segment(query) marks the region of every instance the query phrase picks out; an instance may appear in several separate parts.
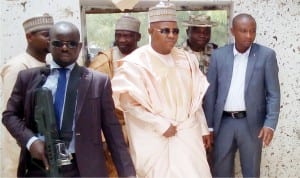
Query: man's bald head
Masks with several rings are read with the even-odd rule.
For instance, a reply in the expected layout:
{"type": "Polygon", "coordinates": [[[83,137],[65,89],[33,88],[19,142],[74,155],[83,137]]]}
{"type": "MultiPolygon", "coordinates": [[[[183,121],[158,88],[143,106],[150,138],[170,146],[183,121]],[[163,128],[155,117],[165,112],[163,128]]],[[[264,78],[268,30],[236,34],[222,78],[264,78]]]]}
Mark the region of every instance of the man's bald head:
{"type": "Polygon", "coordinates": [[[68,22],[63,21],[59,22],[53,25],[53,26],[50,30],[49,35],[50,33],[50,39],[54,38],[58,33],[60,35],[73,34],[74,38],[75,37],[77,38],[73,40],[75,41],[79,41],[80,39],[80,34],[78,28],[73,24],[69,22],[68,22]]]}
{"type": "Polygon", "coordinates": [[[236,15],[233,19],[232,23],[232,27],[236,26],[239,22],[243,20],[252,21],[256,24],[256,22],[254,18],[249,14],[243,13],[236,15]]]}
{"type": "Polygon", "coordinates": [[[50,30],[49,35],[50,33],[50,46],[49,48],[52,55],[53,59],[56,63],[62,67],[65,67],[74,63],[75,63],[79,55],[82,45],[79,40],[80,40],[80,34],[78,28],[73,24],[69,22],[65,22],[63,21],[55,24],[54,25],[50,30]]]}
{"type": "Polygon", "coordinates": [[[241,53],[243,53],[249,49],[254,41],[256,36],[256,22],[254,18],[251,15],[242,13],[243,14],[239,14],[233,18],[231,32],[235,39],[235,46],[237,50],[241,53]]]}

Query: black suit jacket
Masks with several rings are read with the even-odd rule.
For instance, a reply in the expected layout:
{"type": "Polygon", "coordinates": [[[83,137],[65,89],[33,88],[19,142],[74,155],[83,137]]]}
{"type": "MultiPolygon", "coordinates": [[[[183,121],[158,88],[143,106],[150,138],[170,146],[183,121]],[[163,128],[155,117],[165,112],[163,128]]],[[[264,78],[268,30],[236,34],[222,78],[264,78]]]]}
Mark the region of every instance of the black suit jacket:
{"type": "MultiPolygon", "coordinates": [[[[82,177],[106,177],[108,176],[105,164],[101,134],[102,130],[110,150],[115,164],[118,171],[119,176],[131,176],[135,175],[135,170],[127,148],[123,138],[121,127],[115,115],[115,110],[112,98],[112,93],[110,80],[107,76],[83,67],[76,66],[82,71],[78,88],[77,103],[75,111],[75,148],[78,167],[82,177]]],[[[34,120],[34,99],[33,92],[43,78],[41,72],[44,68],[33,68],[20,72],[5,111],[3,113],[3,117],[2,121],[12,135],[14,136],[21,147],[21,152],[18,172],[18,176],[24,176],[27,168],[27,165],[31,158],[26,146],[28,140],[36,134],[37,130],[34,120]]]]}

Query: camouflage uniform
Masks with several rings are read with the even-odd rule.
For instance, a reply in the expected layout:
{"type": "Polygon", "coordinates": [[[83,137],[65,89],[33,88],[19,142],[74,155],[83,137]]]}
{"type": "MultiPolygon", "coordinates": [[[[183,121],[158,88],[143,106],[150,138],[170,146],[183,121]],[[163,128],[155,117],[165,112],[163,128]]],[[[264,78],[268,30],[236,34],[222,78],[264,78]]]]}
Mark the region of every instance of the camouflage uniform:
{"type": "Polygon", "coordinates": [[[214,49],[213,45],[210,43],[209,43],[205,46],[205,50],[200,52],[194,51],[187,45],[187,42],[184,42],[182,46],[184,50],[185,50],[196,55],[197,58],[199,63],[199,68],[202,72],[202,73],[206,75],[208,67],[210,61],[210,57],[214,49]]]}

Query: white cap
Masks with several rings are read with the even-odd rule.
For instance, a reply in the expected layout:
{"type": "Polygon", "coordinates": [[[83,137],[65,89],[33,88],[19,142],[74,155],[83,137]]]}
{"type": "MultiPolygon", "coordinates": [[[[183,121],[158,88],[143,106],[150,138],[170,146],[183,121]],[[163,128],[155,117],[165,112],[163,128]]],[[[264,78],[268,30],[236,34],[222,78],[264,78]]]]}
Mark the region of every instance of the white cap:
{"type": "Polygon", "coordinates": [[[140,21],[136,18],[132,16],[128,15],[122,15],[124,16],[120,16],[122,17],[118,19],[116,25],[115,30],[122,30],[131,31],[139,33],[140,25],[140,21]]]}
{"type": "Polygon", "coordinates": [[[53,21],[53,17],[46,13],[42,16],[38,16],[30,18],[23,22],[23,26],[26,34],[27,33],[37,31],[48,29],[49,29],[53,26],[54,22],[53,21]]]}
{"type": "Polygon", "coordinates": [[[166,21],[177,21],[176,16],[176,6],[174,4],[166,2],[167,3],[161,2],[160,3],[153,7],[149,8],[148,17],[149,15],[149,23],[155,22],[166,21]]]}

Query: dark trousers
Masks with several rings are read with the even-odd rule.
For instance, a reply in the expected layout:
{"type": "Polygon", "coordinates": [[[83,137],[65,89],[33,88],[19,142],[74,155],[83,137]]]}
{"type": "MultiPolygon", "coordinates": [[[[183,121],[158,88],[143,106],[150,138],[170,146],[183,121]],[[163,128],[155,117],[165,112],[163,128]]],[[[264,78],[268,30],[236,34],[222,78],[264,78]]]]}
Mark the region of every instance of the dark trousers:
{"type": "Polygon", "coordinates": [[[236,119],[231,118],[233,117],[224,117],[223,115],[221,126],[219,131],[215,138],[214,144],[213,169],[213,177],[234,177],[234,162],[235,154],[239,149],[240,156],[240,160],[242,171],[243,177],[260,177],[260,163],[261,159],[262,143],[260,139],[252,136],[249,128],[248,123],[246,118],[236,119]]]}
{"type": "MultiPolygon", "coordinates": [[[[46,173],[45,171],[43,162],[39,160],[35,160],[35,158],[30,165],[29,164],[28,170],[25,177],[46,177],[46,173]]],[[[59,169],[59,171],[63,178],[64,177],[80,177],[80,174],[77,165],[77,160],[75,154],[73,154],[72,164],[63,166],[62,165],[59,169]]]]}

